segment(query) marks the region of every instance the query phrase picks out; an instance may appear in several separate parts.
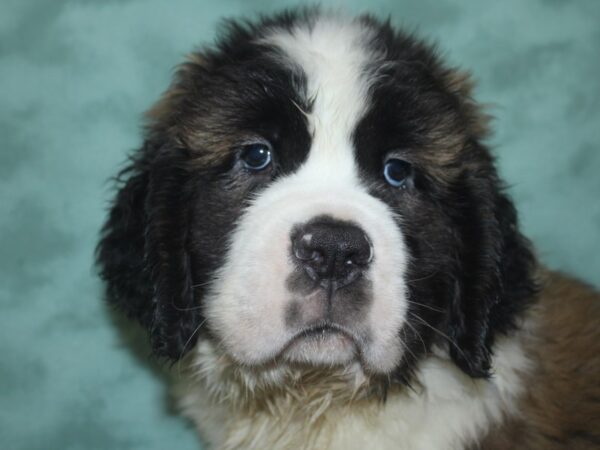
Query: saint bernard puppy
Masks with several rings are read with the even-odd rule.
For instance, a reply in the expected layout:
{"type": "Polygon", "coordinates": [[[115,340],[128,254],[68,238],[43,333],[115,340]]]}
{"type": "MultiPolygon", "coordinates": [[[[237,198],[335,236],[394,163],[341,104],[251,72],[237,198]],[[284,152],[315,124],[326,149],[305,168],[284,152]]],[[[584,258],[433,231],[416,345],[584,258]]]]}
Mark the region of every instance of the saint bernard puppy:
{"type": "Polygon", "coordinates": [[[488,118],[471,96],[472,83],[466,74],[444,64],[429,45],[368,15],[353,19],[315,9],[290,11],[254,22],[230,22],[216,46],[193,53],[178,70],[172,85],[149,113],[145,142],[119,176],[120,186],[98,247],[98,261],[110,301],[148,329],[154,353],[183,367],[175,376],[178,404],[212,449],[600,449],[600,297],[590,288],[539,265],[526,238],[519,231],[516,214],[485,144],[488,118]]]}

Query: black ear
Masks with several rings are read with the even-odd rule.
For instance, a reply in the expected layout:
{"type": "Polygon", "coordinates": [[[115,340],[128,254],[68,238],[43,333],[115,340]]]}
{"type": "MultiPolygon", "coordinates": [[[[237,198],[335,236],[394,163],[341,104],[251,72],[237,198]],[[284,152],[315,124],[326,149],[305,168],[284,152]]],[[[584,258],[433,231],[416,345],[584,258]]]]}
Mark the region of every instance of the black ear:
{"type": "Polygon", "coordinates": [[[451,347],[451,357],[462,370],[473,377],[487,377],[490,373],[492,349],[495,336],[514,328],[516,318],[531,300],[537,290],[533,275],[535,260],[528,242],[518,230],[516,212],[513,204],[504,193],[488,151],[478,144],[473,144],[472,157],[478,162],[465,172],[462,179],[456,186],[455,197],[460,207],[455,210],[459,213],[453,218],[460,232],[461,248],[457,256],[458,266],[454,281],[450,334],[454,343],[451,347]]]}
{"type": "Polygon", "coordinates": [[[199,309],[194,307],[194,303],[188,241],[189,237],[189,206],[190,184],[179,153],[175,150],[156,149],[147,143],[135,156],[129,166],[121,172],[119,179],[119,190],[102,233],[97,252],[97,261],[103,278],[106,282],[108,300],[137,320],[150,331],[152,345],[157,355],[175,359],[180,358],[197,327],[202,322],[199,309]]]}
{"type": "Polygon", "coordinates": [[[144,161],[140,156],[145,153],[145,149],[141,149],[130,162],[128,166],[118,174],[116,181],[119,190],[112,204],[108,218],[103,226],[101,238],[96,251],[96,257],[101,276],[106,282],[107,299],[127,313],[129,317],[137,319],[148,328],[153,321],[153,309],[151,302],[153,290],[145,262],[145,231],[147,223],[145,209],[148,185],[148,173],[144,161]]]}

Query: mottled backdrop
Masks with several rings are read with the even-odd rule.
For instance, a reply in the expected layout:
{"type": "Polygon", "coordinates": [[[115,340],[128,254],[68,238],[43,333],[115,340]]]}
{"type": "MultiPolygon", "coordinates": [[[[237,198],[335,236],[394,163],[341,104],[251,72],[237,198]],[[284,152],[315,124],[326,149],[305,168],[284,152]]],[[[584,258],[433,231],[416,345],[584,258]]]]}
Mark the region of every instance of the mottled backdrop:
{"type": "MultiPolygon", "coordinates": [[[[111,193],[107,179],[119,168],[127,153],[140,143],[141,114],[166,87],[175,64],[199,43],[210,43],[221,17],[272,11],[292,2],[269,0],[174,1],[140,0],[122,1],[4,0],[0,1],[0,449],[106,449],[183,450],[197,448],[193,429],[169,411],[159,367],[146,364],[147,349],[140,344],[132,354],[131,343],[139,341],[134,333],[119,331],[118,322],[102,304],[102,288],[92,266],[94,247],[111,193]]],[[[368,10],[437,40],[450,61],[471,69],[479,83],[478,98],[491,106],[497,132],[491,141],[521,214],[524,229],[537,245],[541,258],[552,267],[568,271],[600,286],[600,0],[457,1],[357,0],[342,5],[351,11],[368,10]]]]}

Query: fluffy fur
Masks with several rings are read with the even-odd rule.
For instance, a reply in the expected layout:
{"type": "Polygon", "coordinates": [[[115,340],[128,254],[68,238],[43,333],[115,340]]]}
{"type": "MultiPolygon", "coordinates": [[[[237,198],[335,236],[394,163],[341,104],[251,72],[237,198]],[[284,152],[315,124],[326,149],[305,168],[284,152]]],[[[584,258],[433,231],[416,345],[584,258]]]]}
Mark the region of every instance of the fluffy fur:
{"type": "MultiPolygon", "coordinates": [[[[519,233],[515,209],[504,191],[485,143],[487,119],[473,99],[468,75],[444,65],[429,45],[367,15],[352,19],[311,9],[286,13],[254,23],[230,22],[217,47],[192,54],[158,104],[150,111],[145,143],[120,176],[121,184],[98,248],[98,261],[108,289],[108,299],[147,327],[156,355],[183,363],[187,377],[176,387],[182,408],[213,448],[401,448],[410,449],[509,448],[551,448],[553,444],[591,448],[598,443],[597,428],[590,426],[599,415],[597,388],[598,351],[588,353],[583,383],[577,391],[563,386],[559,395],[544,385],[531,392],[529,383],[551,383],[554,372],[569,381],[581,367],[566,362],[577,357],[568,351],[578,322],[599,318],[595,293],[560,324],[556,319],[555,275],[542,275],[526,239],[519,233]],[[584,414],[544,414],[545,401],[565,401],[585,403],[584,414]],[[554,352],[542,349],[549,324],[564,331],[564,343],[554,352]],[[248,164],[248,150],[258,146],[272,158],[260,170],[248,164]],[[361,260],[351,236],[363,236],[372,255],[361,260]],[[388,162],[395,161],[399,184],[389,182],[388,162]],[[297,249],[299,233],[309,250],[306,255],[297,249]]],[[[588,328],[584,341],[597,350],[599,333],[588,328]]]]}

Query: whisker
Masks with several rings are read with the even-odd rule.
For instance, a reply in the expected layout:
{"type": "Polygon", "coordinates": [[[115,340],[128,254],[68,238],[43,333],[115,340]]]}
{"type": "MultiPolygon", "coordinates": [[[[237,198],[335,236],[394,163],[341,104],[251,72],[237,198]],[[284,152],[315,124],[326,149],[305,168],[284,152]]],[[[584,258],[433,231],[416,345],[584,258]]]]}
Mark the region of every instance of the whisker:
{"type": "Polygon", "coordinates": [[[195,335],[199,331],[206,321],[206,317],[195,329],[185,343],[179,357],[178,366],[178,375],[181,379],[181,366],[182,358],[185,353],[187,347],[190,343],[195,335]]]}
{"type": "MultiPolygon", "coordinates": [[[[193,307],[182,308],[172,303],[173,308],[180,312],[183,312],[194,311],[202,308],[202,305],[192,306],[193,307]]],[[[213,280],[202,283],[200,283],[193,285],[190,286],[191,289],[195,289],[201,287],[209,285],[213,282],[211,281],[213,280]]]]}
{"type": "Polygon", "coordinates": [[[171,305],[178,311],[181,312],[185,312],[194,311],[202,308],[202,305],[199,305],[191,307],[185,308],[181,308],[174,304],[171,305]]]}
{"type": "MultiPolygon", "coordinates": [[[[427,349],[425,344],[420,334],[416,328],[408,321],[406,321],[406,323],[413,331],[422,343],[423,349],[426,354],[427,350],[427,349]]],[[[408,348],[407,345],[406,348],[408,348]]]]}
{"type": "Polygon", "coordinates": [[[420,278],[410,279],[405,282],[409,283],[414,283],[426,280],[433,277],[439,273],[439,271],[435,271],[425,276],[420,278]]]}
{"type": "Polygon", "coordinates": [[[455,341],[448,336],[440,330],[434,327],[428,323],[423,319],[416,314],[412,312],[409,312],[412,316],[426,326],[446,339],[450,344],[456,348],[461,355],[466,359],[468,359],[462,350],[455,341]]]}
{"type": "Polygon", "coordinates": [[[435,312],[444,313],[445,311],[445,310],[421,303],[411,300],[407,300],[408,303],[410,303],[421,306],[427,309],[429,309],[435,312]]]}
{"type": "Polygon", "coordinates": [[[291,100],[292,104],[298,109],[298,111],[306,117],[309,118],[309,114],[295,101],[292,98],[291,100]]]}

